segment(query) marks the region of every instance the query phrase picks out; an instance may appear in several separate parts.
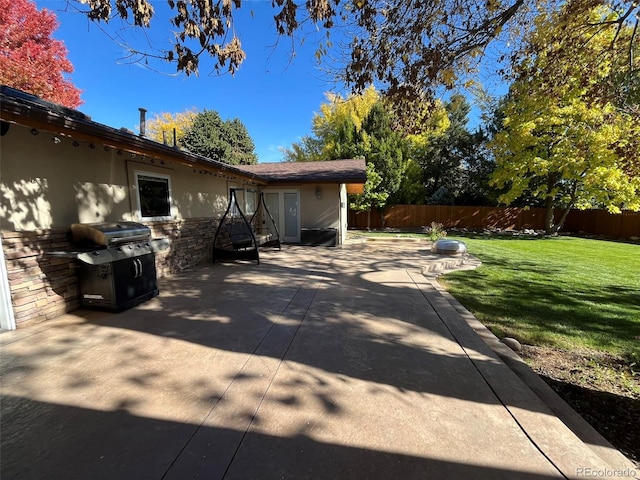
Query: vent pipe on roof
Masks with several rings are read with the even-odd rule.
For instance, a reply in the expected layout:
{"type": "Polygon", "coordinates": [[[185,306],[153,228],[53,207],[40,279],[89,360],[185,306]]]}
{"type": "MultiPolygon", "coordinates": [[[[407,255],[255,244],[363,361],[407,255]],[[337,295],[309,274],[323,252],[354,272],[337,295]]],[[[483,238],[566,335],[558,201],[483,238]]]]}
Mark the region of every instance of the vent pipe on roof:
{"type": "Polygon", "coordinates": [[[141,107],[139,108],[140,116],[139,135],[143,137],[145,136],[146,124],[146,112],[147,110],[141,107]]]}

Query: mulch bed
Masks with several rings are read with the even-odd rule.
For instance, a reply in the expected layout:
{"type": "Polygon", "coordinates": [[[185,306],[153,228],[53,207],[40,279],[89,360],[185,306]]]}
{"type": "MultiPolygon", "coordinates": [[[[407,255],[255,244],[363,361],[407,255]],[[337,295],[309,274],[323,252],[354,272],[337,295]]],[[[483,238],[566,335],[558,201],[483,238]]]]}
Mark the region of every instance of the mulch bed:
{"type": "Polygon", "coordinates": [[[545,347],[523,345],[519,355],[578,413],[586,420],[605,438],[640,468],[640,390],[640,365],[631,365],[623,359],[597,352],[579,351],[569,351],[545,347]]]}

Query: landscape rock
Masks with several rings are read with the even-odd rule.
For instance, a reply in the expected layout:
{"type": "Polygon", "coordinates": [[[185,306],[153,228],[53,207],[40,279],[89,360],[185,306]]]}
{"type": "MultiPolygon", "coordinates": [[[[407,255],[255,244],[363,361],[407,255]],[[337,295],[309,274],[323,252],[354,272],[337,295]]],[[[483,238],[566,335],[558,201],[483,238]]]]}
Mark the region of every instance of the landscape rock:
{"type": "Polygon", "coordinates": [[[509,337],[506,337],[502,339],[502,343],[503,343],[513,350],[513,351],[518,352],[522,349],[522,344],[521,346],[520,342],[513,338],[509,337]]]}

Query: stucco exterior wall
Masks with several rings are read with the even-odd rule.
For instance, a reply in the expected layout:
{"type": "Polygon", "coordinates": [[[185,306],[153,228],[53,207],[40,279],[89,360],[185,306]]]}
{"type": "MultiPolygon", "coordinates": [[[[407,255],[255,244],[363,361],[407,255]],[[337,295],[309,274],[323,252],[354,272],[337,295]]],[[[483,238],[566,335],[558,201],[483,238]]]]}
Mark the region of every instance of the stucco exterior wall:
{"type": "Polygon", "coordinates": [[[322,184],[314,185],[300,186],[301,206],[301,228],[307,228],[311,229],[322,228],[340,228],[340,215],[339,208],[340,196],[339,185],[335,184],[322,184]],[[315,194],[319,188],[320,198],[315,194]]]}
{"type": "Polygon", "coordinates": [[[28,129],[13,124],[7,135],[1,137],[0,192],[0,228],[4,230],[19,231],[68,227],[72,223],[84,223],[125,220],[141,221],[135,187],[135,171],[166,175],[170,177],[172,201],[172,220],[205,217],[220,217],[226,207],[228,178],[179,164],[135,156],[98,145],[74,142],[68,138],[58,137],[59,144],[51,140],[55,137],[45,131],[33,136],[28,129]]]}
{"type": "Polygon", "coordinates": [[[50,319],[81,306],[76,260],[51,256],[51,251],[72,249],[68,232],[71,224],[131,220],[146,224],[152,229],[152,238],[167,238],[170,242],[170,249],[156,254],[156,267],[160,277],[211,261],[214,235],[219,221],[227,206],[229,185],[246,186],[246,180],[189,167],[179,163],[135,156],[96,144],[78,142],[43,131],[34,136],[28,128],[12,125],[8,133],[0,138],[0,231],[15,322],[18,327],[50,319]],[[170,177],[171,197],[171,217],[157,222],[141,218],[136,191],[136,172],[164,175],[170,177]]]}
{"type": "MultiPolygon", "coordinates": [[[[308,230],[319,230],[334,229],[339,232],[337,240],[338,244],[342,243],[341,224],[341,184],[322,183],[314,184],[271,184],[262,190],[266,193],[285,193],[297,192],[299,196],[299,227],[301,231],[308,230]]],[[[282,221],[278,227],[282,239],[284,231],[282,221]]],[[[288,239],[284,237],[285,241],[294,241],[288,239]]]]}
{"type": "Polygon", "coordinates": [[[339,188],[340,205],[339,208],[340,225],[341,225],[339,233],[339,244],[345,244],[347,239],[348,225],[348,201],[347,188],[345,184],[341,184],[339,188]]]}

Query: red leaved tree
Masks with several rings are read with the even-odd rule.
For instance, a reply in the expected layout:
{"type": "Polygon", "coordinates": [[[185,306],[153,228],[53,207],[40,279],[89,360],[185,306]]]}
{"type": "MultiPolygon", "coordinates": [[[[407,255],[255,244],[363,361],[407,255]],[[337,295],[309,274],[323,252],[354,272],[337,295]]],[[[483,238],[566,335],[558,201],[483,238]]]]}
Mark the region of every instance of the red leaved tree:
{"type": "Polygon", "coordinates": [[[0,83],[19,89],[55,103],[71,108],[76,108],[82,103],[80,96],[81,91],[63,75],[73,72],[73,66],[67,58],[67,51],[64,43],[50,37],[58,26],[56,15],[45,9],[38,11],[35,4],[28,0],[0,0],[0,83]]]}

